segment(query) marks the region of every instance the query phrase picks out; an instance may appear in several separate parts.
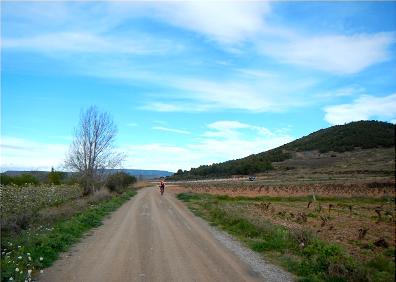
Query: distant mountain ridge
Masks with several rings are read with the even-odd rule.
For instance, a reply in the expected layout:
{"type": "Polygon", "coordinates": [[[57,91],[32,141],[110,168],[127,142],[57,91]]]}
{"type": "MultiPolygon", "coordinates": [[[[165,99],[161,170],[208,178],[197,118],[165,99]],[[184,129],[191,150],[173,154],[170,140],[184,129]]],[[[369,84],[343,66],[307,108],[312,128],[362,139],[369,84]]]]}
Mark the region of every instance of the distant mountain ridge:
{"type": "MultiPolygon", "coordinates": [[[[137,177],[139,178],[139,177],[143,179],[153,179],[161,177],[167,177],[173,175],[173,172],[166,171],[160,170],[153,170],[133,169],[110,169],[109,172],[114,172],[121,171],[137,177]]],[[[17,176],[25,173],[34,175],[35,176],[39,178],[43,178],[46,177],[49,172],[50,171],[5,171],[4,173],[10,176],[17,176]]]]}
{"type": "Polygon", "coordinates": [[[395,125],[390,123],[377,121],[359,121],[350,123],[343,125],[338,125],[319,130],[282,146],[260,153],[251,155],[243,158],[210,165],[203,165],[197,168],[194,168],[189,171],[179,171],[172,176],[171,179],[182,179],[195,178],[218,177],[236,175],[247,175],[267,171],[273,168],[272,163],[286,160],[292,157],[292,152],[309,151],[317,150],[322,153],[331,151],[338,152],[352,151],[356,148],[360,148],[365,149],[382,147],[387,148],[395,146],[395,125]]]}
{"type": "Polygon", "coordinates": [[[172,175],[175,173],[171,172],[162,170],[152,170],[132,169],[115,169],[113,170],[108,170],[111,171],[121,171],[137,177],[141,177],[140,176],[145,179],[152,179],[162,177],[167,177],[172,175]]]}

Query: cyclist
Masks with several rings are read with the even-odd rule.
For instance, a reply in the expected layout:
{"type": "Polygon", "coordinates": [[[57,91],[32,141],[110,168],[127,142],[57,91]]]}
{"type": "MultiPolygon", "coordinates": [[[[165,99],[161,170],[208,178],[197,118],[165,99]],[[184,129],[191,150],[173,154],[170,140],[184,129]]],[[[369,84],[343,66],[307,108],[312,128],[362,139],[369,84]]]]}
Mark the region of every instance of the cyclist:
{"type": "Polygon", "coordinates": [[[165,187],[165,183],[162,179],[160,182],[159,188],[160,186],[160,190],[162,196],[163,195],[165,187]]]}

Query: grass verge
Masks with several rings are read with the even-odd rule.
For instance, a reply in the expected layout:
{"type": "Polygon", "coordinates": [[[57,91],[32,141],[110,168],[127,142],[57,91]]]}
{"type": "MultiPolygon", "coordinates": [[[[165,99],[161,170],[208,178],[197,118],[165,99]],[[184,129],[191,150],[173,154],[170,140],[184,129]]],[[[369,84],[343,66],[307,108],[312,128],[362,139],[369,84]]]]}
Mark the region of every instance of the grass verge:
{"type": "Polygon", "coordinates": [[[18,281],[30,281],[35,274],[45,268],[50,266],[58,257],[60,253],[68,250],[70,246],[79,241],[84,234],[89,230],[102,224],[102,221],[105,216],[114,211],[137,193],[133,190],[129,190],[119,195],[114,195],[109,199],[92,204],[83,211],[74,215],[67,219],[63,219],[49,226],[41,226],[24,231],[16,235],[2,234],[1,247],[1,281],[7,281],[11,280],[18,281]]]}
{"type": "Polygon", "coordinates": [[[298,276],[300,281],[395,281],[395,273],[394,254],[389,254],[389,258],[382,256],[372,258],[368,263],[363,263],[354,259],[339,245],[324,242],[311,232],[299,229],[289,229],[266,221],[247,218],[237,209],[233,209],[233,204],[239,201],[247,201],[252,200],[247,198],[232,198],[225,196],[217,196],[205,194],[181,193],[177,197],[186,203],[193,212],[207,220],[212,224],[221,228],[242,241],[253,250],[262,253],[273,262],[277,263],[298,276]]]}

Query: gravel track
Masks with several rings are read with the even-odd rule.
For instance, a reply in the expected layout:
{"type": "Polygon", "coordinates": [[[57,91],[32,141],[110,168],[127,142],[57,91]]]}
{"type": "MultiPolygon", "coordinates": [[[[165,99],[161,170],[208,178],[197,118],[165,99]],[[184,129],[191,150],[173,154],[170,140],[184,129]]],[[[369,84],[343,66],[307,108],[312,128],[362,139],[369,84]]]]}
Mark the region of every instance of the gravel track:
{"type": "Polygon", "coordinates": [[[110,216],[101,227],[95,229],[79,243],[74,246],[69,252],[62,254],[60,259],[38,277],[38,281],[82,281],[86,282],[111,281],[258,281],[293,281],[293,276],[281,269],[265,262],[255,253],[245,248],[239,243],[223,232],[217,230],[195,216],[179,201],[175,198],[175,194],[169,190],[161,197],[158,189],[151,187],[140,190],[138,194],[110,216]]]}

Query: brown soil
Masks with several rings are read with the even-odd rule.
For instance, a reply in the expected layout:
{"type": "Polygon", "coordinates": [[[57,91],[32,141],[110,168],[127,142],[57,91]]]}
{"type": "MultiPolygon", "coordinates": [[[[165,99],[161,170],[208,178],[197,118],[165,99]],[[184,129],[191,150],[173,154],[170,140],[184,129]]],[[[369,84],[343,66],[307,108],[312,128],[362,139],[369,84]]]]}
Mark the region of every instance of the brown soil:
{"type": "MultiPolygon", "coordinates": [[[[382,194],[385,188],[372,191],[369,195],[374,197],[388,195],[391,200],[381,206],[381,220],[375,210],[380,204],[369,203],[362,198],[362,202],[356,201],[348,202],[348,196],[341,201],[336,200],[340,194],[339,189],[331,190],[331,185],[325,193],[316,193],[316,195],[337,197],[330,201],[320,201],[321,210],[319,212],[319,201],[311,203],[308,209],[308,202],[294,201],[287,201],[287,197],[285,197],[285,201],[272,201],[267,210],[265,205],[271,201],[263,202],[256,199],[245,206],[239,208],[239,212],[254,220],[266,220],[290,228],[309,230],[315,233],[325,241],[340,244],[353,256],[366,261],[387,250],[395,248],[395,217],[394,188],[386,188],[387,193],[382,194]],[[383,238],[389,246],[387,248],[375,246],[375,242],[383,238]],[[301,222],[301,213],[306,217],[307,222],[301,222]],[[359,228],[361,233],[365,233],[363,238],[359,238],[359,228]],[[348,206],[352,205],[352,212],[348,206]],[[329,212],[329,204],[331,207],[329,212]]],[[[293,186],[296,192],[288,193],[278,187],[270,187],[261,191],[235,188],[240,185],[231,186],[228,182],[228,188],[222,184],[212,182],[212,189],[209,183],[196,183],[173,187],[176,192],[185,192],[206,193],[218,195],[241,196],[303,196],[312,195],[306,185],[302,186],[298,192],[298,186],[293,186]]],[[[358,192],[346,194],[350,197],[365,195],[358,192]]],[[[362,189],[368,189],[366,184],[362,189]]],[[[356,192],[359,186],[360,184],[356,186],[356,192]]]]}

